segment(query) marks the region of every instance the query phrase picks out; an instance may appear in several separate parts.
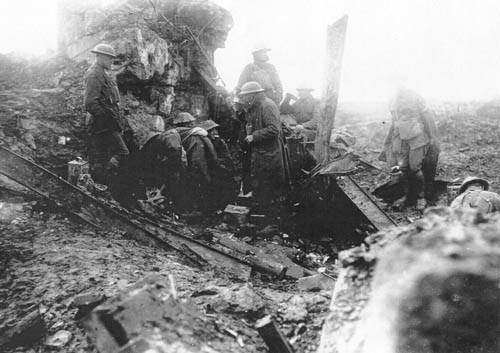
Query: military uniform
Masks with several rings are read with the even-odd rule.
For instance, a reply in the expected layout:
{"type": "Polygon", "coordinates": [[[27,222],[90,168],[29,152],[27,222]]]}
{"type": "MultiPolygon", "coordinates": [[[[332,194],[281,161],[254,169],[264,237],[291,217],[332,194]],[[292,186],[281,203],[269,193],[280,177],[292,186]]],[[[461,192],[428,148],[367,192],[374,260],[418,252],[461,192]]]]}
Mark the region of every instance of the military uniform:
{"type": "Polygon", "coordinates": [[[267,97],[260,95],[249,109],[247,116],[247,130],[253,137],[253,141],[251,144],[251,179],[255,198],[262,204],[266,204],[271,202],[278,197],[282,196],[287,186],[287,176],[286,161],[281,129],[281,123],[279,117],[279,111],[276,105],[267,97]]]}
{"type": "Polygon", "coordinates": [[[258,63],[253,63],[246,65],[240,76],[236,89],[236,93],[239,93],[240,89],[245,83],[253,81],[258,82],[265,91],[266,96],[276,103],[276,105],[279,105],[282,98],[283,91],[282,84],[275,66],[266,62],[262,63],[258,63]]]}
{"type": "Polygon", "coordinates": [[[391,166],[399,166],[404,171],[408,184],[407,200],[411,205],[416,199],[417,195],[421,197],[421,192],[424,191],[426,198],[430,200],[432,184],[434,179],[439,151],[439,145],[437,139],[437,129],[431,113],[426,107],[422,99],[416,94],[409,90],[399,90],[394,101],[391,106],[392,123],[384,144],[384,150],[380,159],[385,161],[391,166]]]}
{"type": "Polygon", "coordinates": [[[500,211],[500,196],[496,193],[488,191],[482,190],[467,190],[461,194],[451,203],[450,207],[454,209],[476,209],[482,213],[491,213],[500,211]]]}
{"type": "Polygon", "coordinates": [[[86,110],[90,113],[90,119],[87,123],[87,131],[89,134],[88,148],[90,168],[94,180],[102,183],[106,182],[106,173],[111,167],[115,167],[129,155],[129,151],[123,139],[119,108],[118,104],[120,99],[118,89],[115,82],[110,78],[101,65],[96,63],[89,68],[85,80],[86,87],[85,92],[84,102],[86,110]]]}

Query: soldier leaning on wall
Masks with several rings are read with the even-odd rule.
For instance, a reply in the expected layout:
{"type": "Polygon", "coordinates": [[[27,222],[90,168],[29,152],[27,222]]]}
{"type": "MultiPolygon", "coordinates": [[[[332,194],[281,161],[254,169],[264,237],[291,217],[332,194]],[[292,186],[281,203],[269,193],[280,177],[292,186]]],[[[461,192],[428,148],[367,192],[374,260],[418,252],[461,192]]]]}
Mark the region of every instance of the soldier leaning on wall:
{"type": "Polygon", "coordinates": [[[129,155],[129,151],[123,137],[121,123],[119,106],[120,98],[119,92],[116,84],[106,71],[111,69],[112,60],[116,57],[114,49],[106,44],[98,44],[91,52],[95,54],[95,62],[89,69],[85,77],[85,83],[86,87],[84,101],[86,110],[90,114],[90,118],[86,125],[89,134],[88,149],[90,169],[93,179],[99,183],[108,184],[111,176],[125,161],[129,155]]]}

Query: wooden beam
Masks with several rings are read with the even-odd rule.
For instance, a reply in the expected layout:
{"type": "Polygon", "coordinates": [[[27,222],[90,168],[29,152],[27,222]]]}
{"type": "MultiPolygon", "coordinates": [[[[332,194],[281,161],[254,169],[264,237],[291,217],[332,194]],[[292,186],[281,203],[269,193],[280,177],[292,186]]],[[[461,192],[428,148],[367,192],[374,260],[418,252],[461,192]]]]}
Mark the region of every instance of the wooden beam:
{"type": "Polygon", "coordinates": [[[327,55],[326,78],[322,99],[321,120],[318,127],[318,134],[315,145],[315,158],[319,164],[324,165],[328,162],[329,143],[331,132],[333,128],[335,115],[337,107],[340,84],[341,70],[348,19],[348,15],[343,17],[327,28],[327,55]]]}

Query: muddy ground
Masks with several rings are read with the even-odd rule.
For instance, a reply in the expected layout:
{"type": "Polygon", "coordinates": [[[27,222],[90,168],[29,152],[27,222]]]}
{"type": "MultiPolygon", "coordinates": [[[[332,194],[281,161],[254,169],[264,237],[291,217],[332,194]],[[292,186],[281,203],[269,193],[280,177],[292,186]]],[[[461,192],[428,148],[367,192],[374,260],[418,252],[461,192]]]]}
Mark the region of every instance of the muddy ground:
{"type": "MultiPolygon", "coordinates": [[[[46,325],[41,336],[30,341],[21,339],[18,347],[3,347],[5,352],[96,352],[75,317],[78,311],[73,302],[78,296],[89,293],[103,295],[107,298],[114,296],[122,289],[151,274],[173,274],[180,298],[194,300],[200,315],[205,315],[219,332],[217,347],[211,347],[219,351],[267,351],[266,347],[254,327],[256,320],[268,314],[273,315],[281,328],[296,350],[302,352],[314,352],[319,342],[319,333],[328,308],[331,291],[325,290],[314,292],[300,290],[293,281],[285,280],[278,281],[258,275],[253,276],[250,284],[237,283],[212,272],[198,268],[176,253],[150,248],[126,239],[119,233],[101,232],[70,220],[59,210],[53,210],[36,200],[2,190],[0,203],[0,337],[11,329],[26,315],[38,309],[46,325]],[[51,339],[57,334],[65,338],[55,344],[51,339]]],[[[493,191],[499,184],[500,161],[495,158],[498,147],[498,125],[494,117],[466,116],[449,116],[438,121],[442,144],[442,150],[438,170],[438,178],[450,180],[473,174],[487,178],[493,183],[493,191]]],[[[348,128],[357,138],[356,150],[368,161],[386,170],[385,166],[376,159],[388,125],[379,120],[348,128]]],[[[378,170],[368,169],[354,177],[370,191],[387,177],[378,170]]],[[[417,211],[396,212],[388,205],[381,204],[399,223],[406,223],[420,216],[417,211]]],[[[330,274],[335,274],[336,258],[321,258],[330,274]]],[[[295,241],[291,246],[301,248],[301,242],[295,241]]],[[[271,243],[279,239],[271,238],[264,241],[271,243]]],[[[302,251],[307,255],[310,248],[305,247],[302,251]]],[[[439,202],[444,203],[446,198],[442,195],[439,202]]],[[[311,252],[312,257],[320,255],[311,252]]]]}

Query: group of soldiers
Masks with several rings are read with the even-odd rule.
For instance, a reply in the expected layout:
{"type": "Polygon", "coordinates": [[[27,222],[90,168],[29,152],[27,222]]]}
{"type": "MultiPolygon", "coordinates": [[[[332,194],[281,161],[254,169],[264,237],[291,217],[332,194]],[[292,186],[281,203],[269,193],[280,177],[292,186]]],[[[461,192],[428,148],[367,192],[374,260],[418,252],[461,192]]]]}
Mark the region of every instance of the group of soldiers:
{"type": "MultiPolygon", "coordinates": [[[[253,61],[244,68],[237,85],[233,102],[233,118],[238,124],[238,160],[235,161],[228,145],[218,134],[218,124],[212,120],[198,121],[188,112],[178,112],[172,117],[161,121],[158,128],[140,149],[131,153],[123,133],[119,106],[120,96],[116,83],[107,73],[116,55],[112,46],[100,43],[92,51],[97,57],[86,76],[85,107],[88,112],[89,160],[92,176],[97,183],[111,184],[125,174],[130,191],[137,185],[162,187],[163,192],[168,195],[178,207],[212,211],[218,209],[237,195],[252,195],[257,208],[264,207],[269,211],[269,206],[282,200],[290,184],[289,159],[286,149],[285,126],[290,126],[308,141],[314,140],[320,116],[319,101],[312,96],[313,88],[303,85],[297,87],[298,97],[289,93],[283,98],[283,89],[277,70],[269,61],[269,48],[260,45],[252,51],[253,61]],[[281,114],[292,116],[292,124],[283,124],[281,114]],[[241,183],[234,176],[240,174],[241,183]],[[242,166],[237,172],[236,165],[242,166]]],[[[379,159],[390,165],[392,174],[398,174],[406,195],[398,202],[401,207],[416,206],[422,209],[434,202],[433,186],[440,149],[435,121],[422,98],[409,89],[399,88],[391,105],[391,125],[379,159]]],[[[487,191],[489,184],[482,179],[474,178],[465,182],[459,197],[451,207],[476,207],[489,205],[489,211],[499,209],[500,197],[487,191]]]]}
{"type": "MultiPolygon", "coordinates": [[[[283,95],[281,81],[275,67],[269,63],[268,48],[262,45],[253,50],[253,62],[244,68],[236,89],[232,107],[234,119],[239,121],[239,160],[235,160],[226,142],[218,134],[218,124],[212,120],[198,121],[188,112],[177,112],[161,123],[138,152],[129,147],[119,109],[120,96],[116,83],[108,74],[116,54],[113,48],[106,44],[99,44],[92,51],[97,58],[86,74],[85,106],[89,117],[86,123],[89,137],[88,145],[91,174],[95,182],[110,185],[116,184],[127,185],[128,191],[134,190],[136,185],[142,183],[147,187],[162,186],[164,193],[169,195],[177,206],[186,209],[193,208],[205,211],[218,209],[241,191],[243,195],[252,195],[256,206],[266,208],[282,199],[289,185],[288,157],[285,148],[285,139],[280,118],[280,103],[283,95]],[[241,185],[235,181],[236,165],[242,165],[241,185]],[[123,183],[124,175],[128,181],[123,183]]],[[[312,89],[301,86],[298,99],[288,94],[281,107],[289,113],[297,112],[297,130],[313,129],[319,113],[317,103],[310,93],[312,89]]],[[[125,191],[123,187],[118,191],[123,195],[125,191]]]]}

